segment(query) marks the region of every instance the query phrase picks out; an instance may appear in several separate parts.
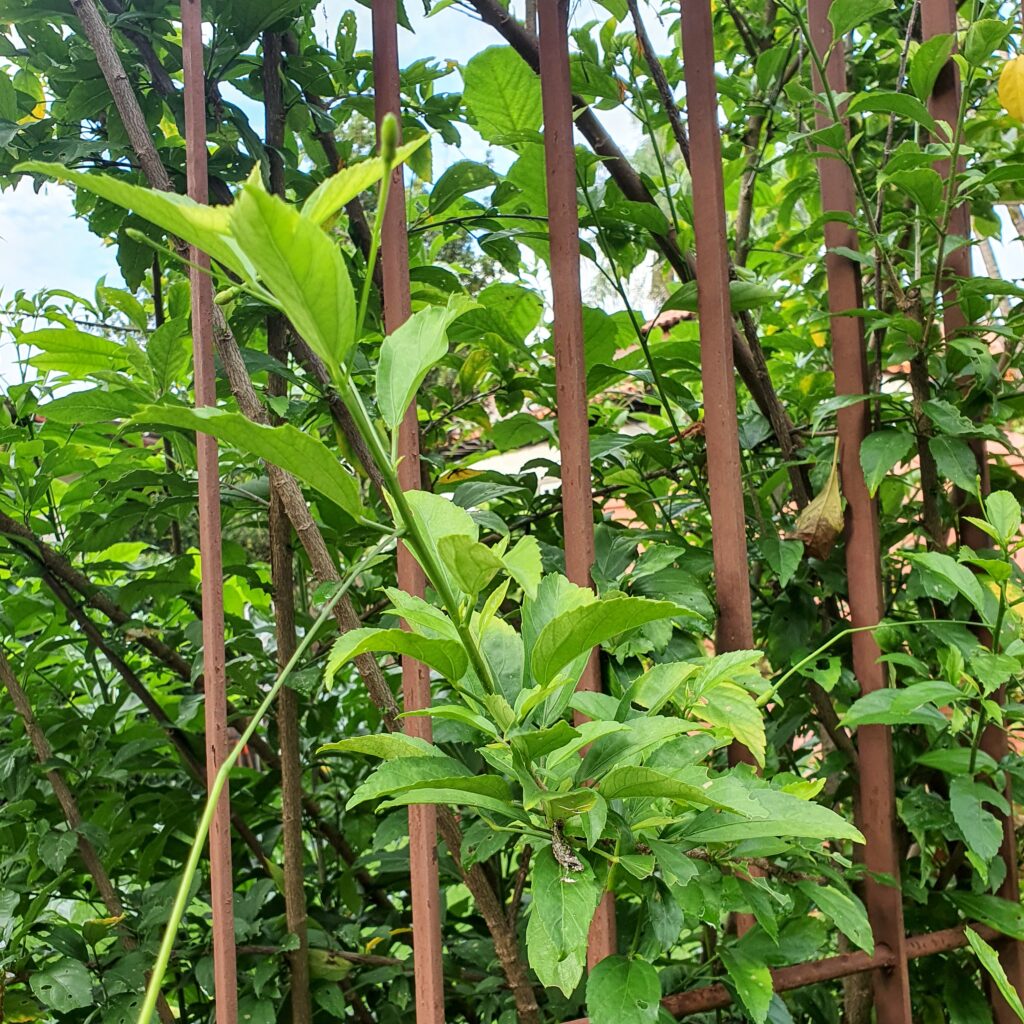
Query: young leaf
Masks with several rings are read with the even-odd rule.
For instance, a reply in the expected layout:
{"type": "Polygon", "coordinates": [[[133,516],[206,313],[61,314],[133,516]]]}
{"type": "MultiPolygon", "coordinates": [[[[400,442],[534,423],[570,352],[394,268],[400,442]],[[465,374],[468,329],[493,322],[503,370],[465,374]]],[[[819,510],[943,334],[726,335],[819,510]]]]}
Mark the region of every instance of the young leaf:
{"type": "Polygon", "coordinates": [[[1010,22],[1000,19],[985,18],[972,21],[968,28],[963,45],[963,56],[969,64],[980,65],[1002,47],[1011,28],[1010,22]]]}
{"type": "MultiPolygon", "coordinates": [[[[355,197],[381,180],[385,170],[384,162],[378,156],[344,168],[324,180],[307,198],[302,206],[301,215],[319,226],[323,225],[355,197]]],[[[395,155],[395,164],[403,163],[429,139],[430,135],[424,135],[398,148],[395,155]]]]}
{"type": "Polygon", "coordinates": [[[658,1018],[661,994],[661,988],[657,971],[646,962],[621,956],[610,956],[602,960],[589,973],[586,989],[587,1010],[591,1024],[655,1024],[658,1018]]]}
{"type": "Polygon", "coordinates": [[[543,985],[558,988],[569,997],[580,982],[586,962],[587,939],[590,925],[600,897],[600,890],[590,864],[581,860],[582,870],[576,871],[559,864],[549,846],[535,854],[532,875],[532,901],[526,936],[529,963],[543,985]]]}
{"type": "Polygon", "coordinates": [[[521,587],[528,598],[535,598],[541,580],[542,572],[542,563],[539,545],[535,537],[531,535],[525,535],[502,558],[506,570],[521,587]]]}
{"type": "Polygon", "coordinates": [[[245,278],[251,278],[251,273],[244,259],[230,238],[231,207],[199,204],[185,196],[134,185],[110,176],[87,174],[70,170],[57,163],[29,162],[17,166],[16,170],[44,175],[72,183],[121,207],[130,210],[159,227],[204,251],[213,259],[245,278]]]}
{"type": "Polygon", "coordinates": [[[809,881],[797,882],[797,887],[827,915],[841,932],[855,944],[870,955],[874,953],[874,939],[865,908],[857,897],[831,885],[818,885],[809,881]]]}
{"type": "Polygon", "coordinates": [[[754,700],[748,692],[733,683],[724,682],[707,691],[693,707],[692,712],[695,716],[707,722],[741,742],[753,755],[758,765],[763,768],[765,763],[766,739],[763,717],[754,700]]]}
{"type": "Polygon", "coordinates": [[[360,628],[343,634],[333,647],[325,669],[325,682],[329,683],[341,666],[363,653],[389,653],[409,656],[429,666],[449,681],[457,681],[466,673],[468,661],[465,651],[459,643],[451,640],[424,637],[413,632],[397,629],[360,628]]]}
{"type": "Polygon", "coordinates": [[[1001,543],[1007,545],[1016,538],[1021,526],[1022,519],[1021,506],[1017,499],[1010,492],[1002,491],[997,491],[990,494],[985,500],[985,507],[986,517],[990,525],[994,528],[1001,543]]]}
{"type": "Polygon", "coordinates": [[[463,534],[454,534],[438,538],[437,548],[445,566],[463,592],[475,598],[503,567],[502,560],[486,545],[463,534]]]}
{"type": "Polygon", "coordinates": [[[692,614],[673,603],[627,596],[614,592],[605,597],[566,611],[552,619],[540,632],[533,648],[531,663],[535,681],[542,685],[551,681],[559,671],[596,646],[616,635],[646,623],[663,619],[692,614]]]}
{"type": "Polygon", "coordinates": [[[136,423],[153,423],[204,432],[283,469],[317,490],[355,518],[361,516],[364,512],[355,478],[341,466],[336,456],[318,439],[289,424],[273,426],[254,423],[242,414],[211,407],[194,409],[182,406],[156,405],[144,408],[135,417],[136,423]]]}
{"type": "Polygon", "coordinates": [[[720,955],[729,977],[743,1006],[756,1024],[765,1024],[773,996],[772,976],[766,965],[739,946],[721,948],[720,955]]]}
{"type": "Polygon", "coordinates": [[[378,409],[391,431],[397,429],[427,374],[448,351],[447,330],[456,319],[478,304],[464,295],[451,295],[446,306],[428,306],[415,313],[403,324],[385,338],[381,347],[376,382],[378,409]]]}
{"type": "Polygon", "coordinates": [[[991,977],[999,991],[1020,1021],[1024,1022],[1024,1005],[1019,994],[1009,980],[1001,963],[997,951],[971,929],[967,928],[964,932],[968,942],[983,967],[991,977]]]}
{"type": "Polygon", "coordinates": [[[356,310],[354,294],[345,264],[336,244],[320,227],[278,198],[265,192],[259,183],[250,182],[242,190],[232,209],[231,226],[235,238],[286,316],[335,377],[354,343],[356,310]]]}

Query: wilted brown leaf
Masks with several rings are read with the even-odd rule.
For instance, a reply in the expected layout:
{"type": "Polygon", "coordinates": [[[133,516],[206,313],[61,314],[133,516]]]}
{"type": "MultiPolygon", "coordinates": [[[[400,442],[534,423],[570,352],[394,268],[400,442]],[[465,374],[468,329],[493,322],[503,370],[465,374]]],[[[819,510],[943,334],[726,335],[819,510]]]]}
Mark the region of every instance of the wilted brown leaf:
{"type": "Polygon", "coordinates": [[[838,448],[837,444],[828,481],[822,490],[801,513],[795,524],[794,537],[802,541],[808,554],[819,559],[827,558],[844,528],[843,503],[839,484],[838,465],[838,448]]]}

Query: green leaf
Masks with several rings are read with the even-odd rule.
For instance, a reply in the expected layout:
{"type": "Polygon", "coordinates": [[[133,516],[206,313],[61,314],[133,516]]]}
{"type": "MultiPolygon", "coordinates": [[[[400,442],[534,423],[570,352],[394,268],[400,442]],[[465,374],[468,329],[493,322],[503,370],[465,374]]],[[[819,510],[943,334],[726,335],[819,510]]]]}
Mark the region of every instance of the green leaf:
{"type": "Polygon", "coordinates": [[[1024,939],[1024,908],[1019,901],[1012,901],[988,894],[980,894],[954,891],[946,895],[968,919],[975,920],[994,928],[1002,934],[1020,941],[1024,939]]]}
{"type": "Polygon", "coordinates": [[[1003,796],[990,786],[967,777],[959,776],[952,779],[949,787],[950,807],[955,824],[963,836],[968,847],[983,862],[988,862],[998,854],[1003,839],[1003,830],[1001,822],[983,806],[986,802],[994,804],[1005,813],[1009,809],[1003,796]]]}
{"type": "Polygon", "coordinates": [[[751,790],[751,796],[761,807],[763,817],[755,819],[715,810],[704,811],[681,828],[677,839],[695,844],[743,841],[747,839],[774,838],[802,838],[822,841],[847,839],[862,843],[864,839],[860,831],[831,810],[819,804],[767,787],[762,787],[751,790]]]}
{"type": "Polygon", "coordinates": [[[678,803],[696,807],[711,807],[743,813],[743,809],[733,807],[716,799],[709,787],[706,769],[697,768],[672,775],[647,767],[624,765],[613,768],[598,784],[599,792],[606,800],[635,798],[668,799],[678,803]]]}
{"type": "Polygon", "coordinates": [[[485,164],[467,160],[462,160],[454,163],[441,175],[431,191],[429,199],[429,210],[432,216],[437,216],[466,194],[498,183],[499,179],[495,171],[485,164]]]}
{"type": "Polygon", "coordinates": [[[578,780],[599,779],[615,766],[633,764],[643,755],[651,751],[669,739],[692,730],[692,724],[683,719],[663,716],[648,716],[633,719],[625,723],[625,729],[611,733],[595,742],[584,758],[577,773],[578,780]]]}
{"type": "Polygon", "coordinates": [[[433,367],[448,351],[447,331],[455,320],[478,304],[466,296],[457,294],[449,297],[447,306],[428,306],[415,313],[403,324],[385,338],[381,348],[376,380],[377,399],[380,412],[390,429],[397,429],[424,379],[433,367]]]}
{"type": "Polygon", "coordinates": [[[542,577],[542,562],[539,544],[533,535],[524,535],[502,558],[505,569],[522,588],[526,596],[531,599],[535,597],[542,577]]]}
{"type": "Polygon", "coordinates": [[[896,689],[887,688],[874,691],[863,696],[854,703],[842,718],[843,724],[849,726],[872,724],[898,725],[903,724],[927,724],[943,728],[947,721],[935,708],[964,699],[964,694],[955,686],[943,680],[929,680],[896,689]],[[927,711],[920,711],[927,706],[927,711]]]}
{"type": "Polygon", "coordinates": [[[1004,491],[997,491],[990,494],[985,500],[986,519],[996,531],[999,539],[1003,545],[1007,545],[1016,538],[1021,526],[1022,520],[1021,505],[1011,492],[1004,491]]]}
{"type": "Polygon", "coordinates": [[[471,779],[476,778],[462,763],[446,755],[404,757],[382,762],[365,781],[354,790],[346,807],[351,808],[381,797],[392,797],[414,786],[431,786],[440,782],[451,783],[460,778],[471,779]]]}
{"type": "Polygon", "coordinates": [[[331,982],[337,982],[342,980],[351,972],[355,965],[351,961],[338,956],[334,950],[315,948],[309,948],[308,952],[309,968],[309,976],[313,979],[331,982]]]}
{"type": "Polygon", "coordinates": [[[32,973],[29,980],[33,993],[46,1006],[62,1015],[74,1010],[87,1007],[93,1004],[92,980],[88,970],[83,964],[75,960],[64,958],[38,972],[32,973]]]}
{"type": "Polygon", "coordinates": [[[986,604],[985,595],[977,578],[967,567],[959,563],[948,555],[936,552],[921,552],[908,556],[913,564],[937,576],[964,596],[984,619],[986,612],[986,604]]]}
{"type": "Polygon", "coordinates": [[[776,536],[763,536],[760,541],[761,550],[769,566],[778,578],[780,587],[785,588],[794,577],[802,561],[804,548],[801,541],[792,539],[782,539],[776,536]]]}
{"type": "Polygon", "coordinates": [[[386,809],[412,805],[432,805],[474,808],[513,821],[528,821],[522,810],[509,800],[481,790],[494,788],[492,782],[485,782],[485,778],[496,779],[492,776],[458,781],[458,785],[441,783],[433,787],[412,787],[390,798],[381,808],[386,809]]]}
{"type": "Polygon", "coordinates": [[[233,207],[199,204],[185,196],[134,185],[110,176],[89,174],[72,171],[59,164],[33,161],[19,165],[15,170],[43,175],[72,183],[121,207],[132,211],[144,219],[204,251],[213,259],[245,278],[252,278],[251,268],[232,240],[230,226],[233,207]]]}
{"type": "Polygon", "coordinates": [[[871,926],[865,909],[861,901],[855,896],[832,885],[818,885],[809,881],[797,882],[797,887],[829,917],[840,931],[856,945],[870,955],[874,953],[874,941],[871,926]]]}
{"type": "Polygon", "coordinates": [[[1002,47],[1011,29],[1011,24],[1005,20],[988,18],[975,20],[969,25],[965,38],[962,51],[964,57],[969,64],[976,65],[982,64],[998,50],[1002,47]]]}
{"type": "Polygon", "coordinates": [[[182,406],[156,405],[146,407],[137,413],[133,420],[137,423],[153,423],[203,432],[281,468],[315,489],[354,517],[360,517],[364,512],[355,477],[343,468],[335,455],[318,439],[289,424],[273,426],[254,423],[241,413],[210,407],[194,409],[182,406]]]}
{"type": "Polygon", "coordinates": [[[442,537],[437,540],[437,549],[445,566],[463,592],[475,598],[504,566],[502,560],[486,545],[463,534],[455,534],[442,537]]]}
{"type": "Polygon", "coordinates": [[[661,988],[657,971],[646,962],[621,956],[610,956],[599,962],[589,973],[586,989],[587,1013],[592,1024],[655,1024],[659,1016],[661,988]]]}
{"type": "Polygon", "coordinates": [[[765,763],[766,739],[763,717],[752,696],[745,690],[733,683],[723,682],[708,690],[692,708],[692,713],[743,744],[753,755],[757,763],[763,768],[765,763]]]}
{"type": "Polygon", "coordinates": [[[899,430],[887,429],[872,433],[863,439],[860,450],[860,460],[868,490],[873,498],[876,494],[879,486],[893,467],[907,458],[914,444],[912,435],[899,430]]]}
{"type": "Polygon", "coordinates": [[[928,446],[935,460],[939,476],[949,480],[962,490],[971,494],[977,494],[978,484],[977,480],[978,468],[976,459],[969,445],[964,440],[943,436],[937,436],[930,439],[928,446]]]}
{"type": "Polygon", "coordinates": [[[697,664],[682,662],[671,662],[656,665],[633,681],[628,692],[629,703],[647,709],[654,715],[675,697],[680,687],[698,671],[697,664]]]}
{"type": "Polygon", "coordinates": [[[137,410],[138,405],[128,390],[110,391],[98,388],[75,392],[50,401],[39,407],[39,414],[48,421],[71,424],[88,424],[105,423],[130,417],[137,410]]]}
{"type": "Polygon", "coordinates": [[[1024,1005],[1019,994],[1009,980],[1000,962],[997,951],[971,929],[967,928],[964,932],[968,942],[983,967],[990,975],[1003,997],[1020,1020],[1024,1023],[1024,1005]]]}
{"type": "Polygon", "coordinates": [[[474,541],[479,539],[479,527],[466,510],[454,504],[451,500],[427,491],[415,490],[407,492],[406,500],[414,516],[420,525],[440,564],[440,569],[453,589],[458,589],[458,584],[443,563],[437,544],[439,538],[455,535],[463,535],[474,541]]]}
{"type": "Polygon", "coordinates": [[[297,331],[322,360],[335,379],[354,342],[356,310],[354,294],[345,264],[336,242],[315,223],[275,196],[269,194],[255,181],[246,184],[232,208],[231,225],[235,237],[262,280],[297,331]]]}
{"type": "Polygon", "coordinates": [[[158,394],[163,394],[182,377],[189,365],[191,357],[190,325],[183,317],[165,322],[150,335],[146,343],[145,351],[153,372],[153,378],[158,394]]]}
{"type": "Polygon", "coordinates": [[[886,176],[886,180],[909,195],[914,202],[928,215],[933,216],[938,213],[942,203],[944,191],[944,182],[940,175],[932,169],[919,167],[893,171],[886,176]]]}
{"type": "Polygon", "coordinates": [[[492,46],[477,54],[469,61],[464,70],[463,102],[475,121],[477,130],[488,142],[501,142],[508,136],[523,132],[536,132],[542,125],[542,109],[539,79],[532,70],[510,46],[492,46]]]}
{"type": "Polygon", "coordinates": [[[543,685],[551,681],[559,671],[596,646],[623,632],[649,622],[691,613],[670,602],[655,601],[613,593],[562,613],[546,624],[537,637],[532,653],[531,665],[535,681],[543,685]]]}
{"type": "Polygon", "coordinates": [[[720,956],[741,1003],[756,1024],[765,1024],[773,995],[772,977],[768,967],[762,962],[737,945],[720,949],[720,956]]]}
{"type": "Polygon", "coordinates": [[[420,738],[399,733],[384,733],[380,734],[351,737],[321,746],[317,751],[318,756],[334,753],[344,753],[361,754],[379,758],[385,761],[408,757],[439,756],[441,752],[435,746],[420,738]]]}
{"type": "MultiPolygon", "coordinates": [[[[378,156],[344,168],[324,180],[307,198],[302,206],[301,215],[319,226],[323,225],[355,197],[382,179],[386,166],[378,156]]],[[[395,164],[403,163],[430,138],[424,135],[396,149],[395,164]]]]}
{"type": "Polygon", "coordinates": [[[555,859],[550,846],[535,854],[531,882],[532,898],[530,915],[526,931],[528,960],[543,985],[558,988],[567,996],[571,995],[581,980],[585,965],[589,927],[600,898],[600,890],[590,864],[583,860],[583,871],[572,871],[561,866],[555,859]]]}
{"type": "Polygon", "coordinates": [[[937,78],[952,53],[954,38],[953,34],[940,34],[932,37],[921,44],[916,51],[910,61],[909,78],[913,91],[920,100],[927,102],[930,98],[937,78]]]}
{"type": "MultiPolygon", "coordinates": [[[[910,119],[921,125],[933,134],[939,135],[939,127],[922,102],[909,94],[877,91],[869,91],[858,94],[847,107],[850,114],[861,113],[870,113],[893,114],[910,119]]],[[[862,6],[862,0],[848,0],[848,2],[858,7],[862,6]]]]}
{"type": "Polygon", "coordinates": [[[31,356],[28,361],[33,366],[42,371],[58,371],[80,380],[93,373],[112,372],[125,368],[128,363],[128,354],[125,347],[103,338],[70,328],[45,328],[23,334],[18,338],[19,344],[31,346],[40,350],[41,354],[31,356]]]}
{"type": "Polygon", "coordinates": [[[425,637],[409,631],[397,629],[360,628],[349,632],[340,637],[333,647],[325,669],[325,681],[329,683],[342,665],[364,653],[388,653],[408,656],[427,665],[449,681],[457,681],[467,672],[468,659],[460,643],[452,640],[425,637]]]}

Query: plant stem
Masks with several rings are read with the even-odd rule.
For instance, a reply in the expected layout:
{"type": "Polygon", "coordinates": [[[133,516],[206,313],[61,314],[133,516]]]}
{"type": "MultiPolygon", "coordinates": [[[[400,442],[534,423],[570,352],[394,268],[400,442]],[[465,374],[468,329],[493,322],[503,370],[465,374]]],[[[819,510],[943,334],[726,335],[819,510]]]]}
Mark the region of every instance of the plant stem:
{"type": "Polygon", "coordinates": [[[349,590],[362,570],[394,539],[392,535],[381,539],[351,570],[332,595],[265,697],[213,779],[175,898],[137,1019],[137,1024],[150,1024],[159,998],[161,986],[173,951],[174,942],[190,897],[192,884],[197,874],[204,847],[219,799],[238,758],[321,627],[330,616],[335,606],[349,590]]]}

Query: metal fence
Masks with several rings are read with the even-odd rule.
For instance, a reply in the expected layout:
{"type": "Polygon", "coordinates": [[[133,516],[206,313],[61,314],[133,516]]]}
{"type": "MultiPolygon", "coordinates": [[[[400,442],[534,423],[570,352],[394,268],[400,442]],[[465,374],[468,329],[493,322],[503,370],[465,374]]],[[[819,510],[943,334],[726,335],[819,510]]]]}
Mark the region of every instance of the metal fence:
{"type": "MultiPolygon", "coordinates": [[[[715,574],[719,609],[717,650],[752,648],[752,624],[737,419],[734,351],[756,365],[758,354],[745,351],[730,305],[730,265],[726,229],[710,0],[683,0],[681,6],[696,258],[681,255],[671,239],[656,239],[675,271],[697,281],[715,574]]],[[[569,0],[538,0],[538,39],[492,0],[468,0],[541,75],[549,214],[554,340],[568,578],[589,587],[594,543],[584,359],[574,132],[579,129],[630,198],[653,201],[614,143],[571,89],[568,34],[569,0]]],[[[875,939],[875,953],[848,953],[772,971],[774,989],[784,991],[870,971],[878,1024],[910,1024],[909,961],[966,945],[962,927],[907,937],[900,888],[873,881],[869,873],[863,892],[875,939]]],[[[873,626],[882,618],[881,556],[877,515],[859,465],[859,448],[869,426],[867,404],[858,402],[838,411],[841,480],[846,501],[846,563],[851,627],[873,626]]],[[[198,435],[208,771],[211,780],[227,751],[218,464],[214,439],[198,435]]],[[[411,806],[409,823],[417,1024],[439,1024],[445,1020],[435,809],[411,806]]],[[[836,393],[855,396],[869,392],[863,320],[849,312],[862,306],[860,266],[849,254],[857,249],[857,236],[848,219],[827,220],[824,236],[836,393]]],[[[892,745],[889,727],[871,724],[858,730],[860,827],[867,840],[860,856],[869,872],[899,878],[892,745]]],[[[225,792],[210,839],[217,1021],[226,1024],[237,1022],[228,796],[225,792]]],[[[201,0],[182,0],[189,196],[207,201],[201,0]]],[[[389,331],[410,314],[408,249],[402,189],[395,188],[385,216],[382,250],[383,307],[389,331]]],[[[397,6],[393,0],[373,0],[375,114],[400,113],[397,6]]],[[[201,253],[194,253],[193,301],[197,405],[215,401],[212,296],[201,253]]],[[[842,46],[831,50],[830,0],[807,0],[812,37],[835,93],[845,92],[846,72],[842,46]]],[[[850,171],[837,159],[818,162],[823,211],[857,215],[850,171]]],[[[676,1017],[727,1007],[733,996],[723,983],[666,996],[662,1005],[676,1017]]],[[[863,694],[885,683],[873,634],[864,630],[853,639],[853,666],[863,694]]],[[[590,932],[590,964],[616,952],[615,907],[610,895],[602,903],[590,932]]],[[[417,410],[411,409],[401,430],[402,486],[420,486],[417,410]]],[[[957,68],[951,60],[937,81],[932,102],[935,116],[954,124],[960,100],[957,68]]],[[[921,0],[923,38],[955,30],[956,0],[921,0]]],[[[419,709],[431,700],[426,668],[407,659],[403,666],[404,706],[419,709]]],[[[1024,949],[983,926],[976,926],[982,936],[997,942],[1010,981],[1024,993],[1024,949]]],[[[1014,825],[1006,815],[1002,853],[1007,873],[999,895],[1019,900],[1014,825]]],[[[424,576],[404,550],[399,553],[399,586],[421,595],[424,576]]],[[[946,270],[950,278],[969,274],[969,252],[964,248],[948,255],[946,270]]],[[[997,760],[1008,751],[1005,733],[990,725],[984,747],[997,760]]],[[[952,298],[945,306],[946,335],[965,327],[963,315],[952,298]]],[[[1017,1019],[994,989],[990,995],[997,1024],[1017,1019]]],[[[601,688],[596,650],[579,685],[601,688]]],[[[430,739],[429,717],[405,719],[409,732],[430,739]]],[[[970,219],[963,209],[952,233],[966,238],[970,219]]],[[[819,109],[818,127],[830,125],[830,115],[819,109]]],[[[747,758],[741,747],[730,752],[733,761],[747,758]]],[[[984,478],[984,448],[979,448],[979,470],[984,478]]]]}

